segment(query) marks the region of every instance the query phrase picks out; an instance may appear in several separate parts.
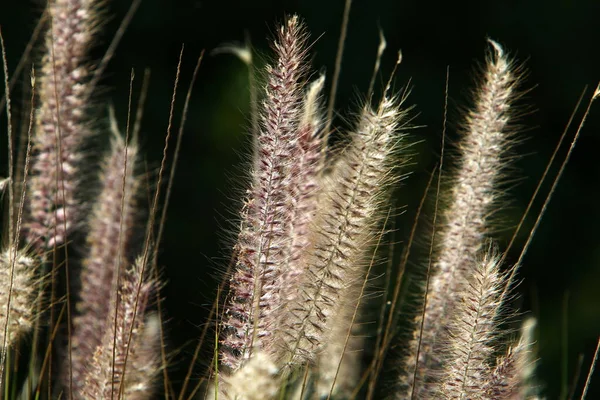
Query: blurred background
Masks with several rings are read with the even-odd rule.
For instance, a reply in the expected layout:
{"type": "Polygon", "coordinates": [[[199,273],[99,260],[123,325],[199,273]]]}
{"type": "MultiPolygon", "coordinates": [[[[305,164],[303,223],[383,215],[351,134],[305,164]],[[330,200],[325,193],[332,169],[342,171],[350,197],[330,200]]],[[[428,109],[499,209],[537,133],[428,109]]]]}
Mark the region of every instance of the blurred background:
{"type": "MultiPolygon", "coordinates": [[[[174,349],[173,384],[181,380],[208,314],[231,251],[250,148],[248,70],[240,60],[230,55],[211,55],[212,49],[249,39],[256,50],[255,64],[260,67],[270,55],[268,40],[285,16],[297,12],[305,21],[311,34],[311,62],[315,71],[324,71],[331,84],[344,1],[251,1],[143,0],[108,67],[96,99],[100,116],[108,104],[114,104],[121,127],[125,127],[131,69],[135,70],[134,103],[139,96],[144,69],[152,71],[141,129],[141,141],[147,169],[155,176],[161,159],[179,53],[185,44],[174,122],[177,130],[184,98],[197,57],[206,50],[192,99],[159,258],[165,283],[163,292],[169,349],[174,349]]],[[[382,29],[388,45],[375,86],[382,88],[401,48],[404,57],[396,75],[395,88],[411,87],[408,104],[414,104],[411,140],[415,142],[413,162],[405,171],[410,173],[394,201],[406,211],[395,220],[400,252],[414,221],[416,208],[439,157],[444,113],[446,70],[450,68],[447,143],[456,140],[456,129],[470,101],[474,80],[487,48],[486,37],[500,42],[524,67],[523,95],[519,102],[521,130],[514,148],[515,160],[508,179],[505,209],[500,210],[495,238],[504,250],[580,97],[587,85],[582,106],[574,113],[576,126],[600,78],[600,0],[461,1],[408,1],[361,0],[352,5],[336,107],[335,128],[346,131],[368,87],[382,29]]],[[[522,264],[518,290],[523,313],[539,318],[538,344],[539,356],[538,377],[547,399],[566,398],[580,370],[575,396],[580,394],[600,330],[600,164],[600,103],[591,112],[569,164],[522,264]]],[[[0,1],[0,24],[6,44],[9,74],[15,69],[43,9],[36,1],[0,1]]],[[[108,1],[102,15],[105,24],[90,59],[100,59],[131,4],[128,0],[108,1]]],[[[507,259],[516,262],[543,201],[538,199],[507,259]]],[[[209,347],[203,352],[195,374],[200,375],[211,356],[209,347]]],[[[600,376],[593,381],[588,399],[600,398],[600,376]]],[[[16,116],[23,107],[22,98],[13,98],[16,116]]],[[[432,220],[432,207],[425,211],[425,220],[432,220]]],[[[428,235],[427,224],[423,224],[420,235],[428,235]]],[[[570,143],[575,130],[572,126],[566,142],[570,143]]],[[[551,184],[542,185],[542,199],[551,184]]],[[[557,158],[562,161],[566,152],[563,148],[557,158]]],[[[5,118],[0,128],[4,132],[5,118]]]]}

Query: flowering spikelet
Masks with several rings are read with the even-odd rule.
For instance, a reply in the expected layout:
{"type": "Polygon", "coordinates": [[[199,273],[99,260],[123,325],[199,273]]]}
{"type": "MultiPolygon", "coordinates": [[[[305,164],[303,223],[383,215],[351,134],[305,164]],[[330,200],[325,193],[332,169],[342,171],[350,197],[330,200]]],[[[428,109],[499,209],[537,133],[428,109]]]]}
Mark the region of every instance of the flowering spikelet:
{"type": "Polygon", "coordinates": [[[298,125],[301,117],[305,48],[305,33],[298,17],[292,16],[278,32],[278,40],[274,45],[278,57],[275,67],[267,67],[268,79],[263,107],[262,128],[257,143],[258,160],[248,198],[242,213],[242,225],[235,251],[237,259],[235,272],[231,280],[230,296],[224,322],[224,334],[221,357],[223,364],[233,370],[239,369],[241,363],[249,358],[254,347],[262,348],[266,347],[265,341],[274,341],[271,336],[276,318],[275,311],[280,288],[275,284],[280,279],[290,241],[289,234],[289,224],[292,213],[290,198],[291,188],[290,169],[298,150],[298,125]]]}
{"type": "Polygon", "coordinates": [[[89,127],[85,117],[87,107],[85,95],[89,88],[88,81],[91,68],[85,64],[85,58],[93,35],[97,28],[97,22],[94,16],[95,0],[54,0],[49,2],[50,27],[45,38],[46,51],[43,58],[38,80],[38,92],[41,103],[35,118],[36,125],[33,140],[33,159],[29,184],[29,215],[24,226],[28,242],[34,244],[39,251],[63,244],[68,234],[73,229],[77,216],[77,202],[75,194],[80,156],[79,147],[85,137],[89,135],[89,127]]]}
{"type": "Polygon", "coordinates": [[[511,62],[497,43],[491,41],[492,53],[487,62],[483,82],[476,93],[475,108],[468,114],[463,138],[459,145],[459,164],[452,186],[449,205],[443,216],[443,224],[436,243],[437,257],[432,268],[426,300],[424,321],[418,320],[410,347],[411,355],[400,373],[400,383],[406,391],[399,392],[399,398],[404,398],[413,391],[416,398],[422,396],[423,382],[433,379],[440,364],[440,350],[435,346],[444,341],[441,337],[453,314],[462,289],[476,262],[476,258],[485,241],[485,236],[489,229],[487,221],[493,210],[498,197],[497,185],[506,162],[503,156],[507,150],[510,138],[509,119],[511,104],[515,96],[515,85],[516,81],[511,62]],[[420,341],[419,360],[415,358],[420,341]]]}
{"type": "Polygon", "coordinates": [[[0,253],[0,300],[0,349],[11,345],[18,335],[30,329],[33,325],[38,296],[38,288],[36,284],[36,262],[34,258],[28,256],[21,251],[15,251],[13,247],[0,253]]]}
{"type": "Polygon", "coordinates": [[[394,178],[393,169],[398,160],[395,156],[403,137],[398,130],[406,113],[400,109],[397,99],[385,97],[374,111],[368,104],[363,109],[356,131],[351,136],[351,143],[345,148],[332,172],[324,178],[324,188],[319,200],[319,211],[315,225],[317,229],[313,256],[309,259],[308,270],[303,287],[304,300],[296,312],[304,316],[301,324],[289,330],[297,337],[297,352],[310,359],[315,356],[319,347],[327,343],[339,347],[339,342],[344,341],[349,325],[345,325],[344,335],[332,325],[334,315],[343,315],[350,319],[359,297],[359,289],[365,277],[365,268],[380,229],[380,223],[388,196],[388,189],[394,178]]]}
{"type": "Polygon", "coordinates": [[[448,328],[449,332],[448,342],[443,347],[448,350],[444,353],[445,360],[438,393],[436,398],[457,399],[486,399],[483,389],[488,379],[489,364],[494,351],[493,343],[499,333],[500,314],[502,293],[506,284],[505,276],[499,272],[499,257],[490,250],[476,265],[466,285],[462,290],[460,298],[453,313],[454,317],[448,328]]]}
{"type": "Polygon", "coordinates": [[[319,98],[325,78],[322,76],[311,84],[305,97],[303,115],[299,126],[297,144],[298,154],[291,169],[292,189],[290,200],[292,204],[292,213],[289,225],[290,240],[286,252],[286,258],[279,284],[281,289],[281,310],[275,334],[277,340],[275,348],[279,356],[276,360],[281,358],[284,363],[297,364],[296,351],[297,341],[295,329],[302,325],[303,314],[296,311],[302,309],[301,303],[305,301],[303,294],[300,288],[306,278],[307,264],[312,253],[314,220],[318,204],[318,194],[321,188],[319,177],[322,165],[322,138],[318,135],[321,123],[319,102],[319,98]]]}
{"type": "Polygon", "coordinates": [[[531,399],[537,398],[537,391],[535,385],[531,382],[534,368],[534,362],[531,358],[533,341],[533,333],[536,323],[533,318],[528,318],[523,325],[520,338],[517,344],[509,348],[506,354],[498,360],[496,366],[491,370],[483,391],[487,397],[485,399],[496,400],[508,400],[531,399]]]}
{"type": "Polygon", "coordinates": [[[155,284],[143,277],[144,263],[143,257],[139,257],[134,264],[122,274],[117,295],[111,303],[111,308],[100,343],[96,348],[91,360],[87,360],[86,370],[83,377],[82,399],[122,399],[143,400],[151,397],[153,388],[153,380],[159,369],[158,357],[159,337],[158,321],[153,317],[145,321],[144,311],[155,284]]]}
{"type": "MultiPolygon", "coordinates": [[[[327,398],[330,393],[337,398],[350,398],[356,388],[356,384],[360,379],[363,351],[365,343],[364,336],[360,336],[360,326],[352,321],[354,312],[358,305],[356,300],[354,304],[344,304],[338,307],[339,311],[327,322],[327,327],[330,331],[328,336],[330,341],[323,344],[321,351],[317,354],[315,388],[318,398],[327,398]]],[[[357,300],[353,292],[351,297],[357,300]]]]}
{"type": "MultiPolygon", "coordinates": [[[[73,321],[73,335],[71,344],[73,383],[78,384],[83,383],[81,377],[87,367],[88,362],[100,344],[107,323],[113,323],[108,319],[115,300],[116,280],[124,271],[128,264],[127,258],[128,242],[133,228],[135,208],[135,198],[137,183],[134,173],[137,145],[127,145],[116,131],[112,140],[111,152],[106,159],[101,180],[102,188],[88,225],[90,230],[87,239],[89,252],[83,263],[81,274],[81,286],[80,299],[76,306],[78,314],[73,321]]],[[[65,380],[69,381],[68,375],[65,380]]]]}
{"type": "Polygon", "coordinates": [[[218,390],[215,394],[215,386],[209,388],[206,395],[206,400],[257,400],[274,399],[280,389],[279,369],[265,352],[257,351],[252,355],[251,359],[232,375],[224,378],[219,384],[218,390]]]}

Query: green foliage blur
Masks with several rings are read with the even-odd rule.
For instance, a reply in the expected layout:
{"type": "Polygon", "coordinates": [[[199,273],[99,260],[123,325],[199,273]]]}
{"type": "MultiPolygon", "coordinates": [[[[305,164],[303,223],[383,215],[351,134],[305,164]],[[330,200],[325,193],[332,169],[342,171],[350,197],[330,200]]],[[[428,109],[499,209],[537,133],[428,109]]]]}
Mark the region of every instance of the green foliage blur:
{"type": "MultiPolygon", "coordinates": [[[[269,60],[269,41],[277,23],[294,12],[304,18],[311,33],[311,60],[315,71],[323,70],[330,81],[333,71],[344,1],[266,1],[144,0],[127,30],[101,82],[101,92],[96,97],[99,115],[106,115],[107,103],[115,106],[121,127],[125,130],[130,74],[135,70],[134,105],[139,95],[145,68],[152,72],[142,124],[141,143],[151,182],[155,178],[163,148],[177,63],[181,47],[185,46],[176,106],[174,134],[179,126],[182,104],[197,57],[206,50],[192,99],[159,258],[165,284],[163,292],[168,345],[179,353],[173,366],[174,386],[178,385],[213,302],[217,286],[227,268],[237,225],[237,214],[245,188],[251,140],[249,136],[250,116],[247,67],[232,55],[210,55],[218,46],[250,40],[256,51],[255,63],[260,66],[269,60]]],[[[406,210],[395,223],[399,252],[404,246],[428,178],[439,159],[444,113],[446,70],[450,66],[447,143],[454,143],[464,109],[470,102],[477,64],[483,61],[488,37],[500,42],[524,67],[523,96],[516,111],[521,129],[513,151],[518,156],[508,178],[506,206],[499,214],[496,236],[501,249],[506,247],[581,93],[587,85],[583,108],[600,79],[600,30],[598,26],[599,0],[464,1],[460,2],[436,1],[356,0],[352,8],[338,94],[335,126],[342,132],[349,127],[369,85],[381,30],[388,44],[375,87],[382,88],[401,48],[404,57],[396,76],[395,88],[412,87],[407,105],[414,104],[413,163],[395,202],[406,210]]],[[[582,357],[577,396],[587,373],[600,328],[600,209],[597,205],[600,198],[600,104],[595,105],[556,193],[524,259],[518,289],[522,313],[539,317],[539,378],[547,399],[566,398],[582,357]]],[[[0,23],[7,47],[9,72],[14,70],[42,10],[31,1],[0,1],[0,23]]],[[[107,21],[92,52],[92,61],[101,58],[131,2],[110,0],[102,17],[107,21]]],[[[507,261],[515,263],[543,201],[537,200],[507,261]]],[[[203,352],[196,373],[201,374],[212,356],[210,347],[203,352]]],[[[600,398],[600,376],[593,381],[589,399],[600,398]]],[[[16,119],[26,101],[13,97],[16,119]]],[[[3,112],[0,127],[4,148],[6,120],[3,112]]],[[[451,153],[447,153],[445,174],[451,169],[451,153]]],[[[582,117],[582,107],[576,112],[576,122],[582,117]]],[[[548,193],[550,184],[544,184],[541,193],[548,193]]],[[[431,221],[431,206],[424,217],[431,221]]],[[[6,158],[2,157],[2,170],[6,171],[6,158]]],[[[425,223],[420,235],[429,234],[425,223]]],[[[172,161],[174,140],[168,153],[172,161]]]]}

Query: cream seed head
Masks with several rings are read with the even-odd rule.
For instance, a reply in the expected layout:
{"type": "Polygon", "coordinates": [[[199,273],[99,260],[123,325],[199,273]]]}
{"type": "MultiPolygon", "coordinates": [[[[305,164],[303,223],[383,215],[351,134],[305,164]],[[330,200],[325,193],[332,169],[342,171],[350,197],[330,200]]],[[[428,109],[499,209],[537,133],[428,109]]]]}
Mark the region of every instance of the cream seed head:
{"type": "Polygon", "coordinates": [[[511,106],[517,94],[515,90],[517,77],[513,70],[513,63],[497,43],[490,40],[491,52],[485,66],[482,82],[476,90],[474,107],[466,116],[462,138],[458,145],[458,164],[452,180],[448,205],[442,216],[442,223],[434,243],[436,254],[428,284],[423,315],[417,318],[410,347],[412,354],[418,353],[418,358],[408,357],[399,378],[407,392],[417,396],[427,396],[427,386],[438,387],[436,382],[442,362],[440,345],[447,341],[446,332],[448,324],[454,319],[460,296],[472,274],[479,253],[483,247],[490,229],[489,224],[490,216],[497,211],[497,201],[500,195],[499,184],[507,164],[506,156],[513,133],[510,122],[511,106]]]}
{"type": "Polygon", "coordinates": [[[40,295],[37,284],[39,280],[37,275],[40,262],[23,251],[10,247],[0,253],[0,298],[0,350],[11,346],[19,336],[27,332],[33,327],[36,315],[36,309],[40,295]]]}

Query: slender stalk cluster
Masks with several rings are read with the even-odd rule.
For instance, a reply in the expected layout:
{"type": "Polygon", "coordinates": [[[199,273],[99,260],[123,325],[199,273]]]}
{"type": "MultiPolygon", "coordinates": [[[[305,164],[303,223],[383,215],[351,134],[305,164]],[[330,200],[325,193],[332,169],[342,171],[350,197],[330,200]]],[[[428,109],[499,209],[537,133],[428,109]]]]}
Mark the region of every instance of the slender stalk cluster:
{"type": "MultiPolygon", "coordinates": [[[[72,320],[52,320],[50,326],[72,324],[71,336],[64,341],[69,344],[60,350],[64,360],[59,373],[62,393],[70,399],[145,399],[151,396],[155,387],[153,380],[160,368],[157,358],[160,331],[156,317],[145,317],[145,311],[158,285],[147,277],[148,256],[134,260],[130,241],[138,212],[135,200],[139,183],[134,173],[138,149],[135,143],[127,144],[119,134],[114,121],[110,153],[103,164],[98,193],[89,219],[82,224],[83,214],[77,200],[79,184],[83,179],[80,164],[83,158],[82,146],[91,134],[88,111],[91,88],[89,83],[92,70],[85,60],[97,25],[98,2],[91,0],[51,0],[48,5],[48,28],[36,91],[38,98],[31,154],[27,154],[27,162],[31,161],[31,176],[26,175],[25,215],[22,222],[26,248],[34,250],[35,258],[28,257],[23,250],[13,248],[0,255],[0,279],[5,290],[0,291],[2,307],[2,353],[18,334],[32,326],[34,313],[41,310],[40,298],[44,288],[36,274],[45,269],[58,266],[35,267],[61,258],[52,253],[58,246],[67,245],[67,236],[83,227],[87,240],[83,259],[68,257],[70,282],[79,282],[66,290],[79,289],[70,299],[76,303],[72,320]]],[[[56,301],[57,281],[52,281],[52,302],[56,301]]]]}
{"type": "MultiPolygon", "coordinates": [[[[491,48],[472,111],[467,114],[441,227],[434,241],[435,255],[424,283],[422,310],[409,327],[411,336],[407,342],[387,341],[396,327],[396,297],[386,320],[390,328],[380,340],[369,374],[362,375],[365,360],[370,357],[359,321],[371,269],[378,260],[378,245],[385,235],[391,192],[408,157],[404,155],[408,112],[403,107],[404,98],[390,93],[391,79],[378,102],[369,97],[358,113],[354,127],[331,148],[323,106],[324,75],[310,76],[306,30],[298,16],[292,16],[279,28],[273,46],[275,60],[265,70],[266,81],[257,115],[249,186],[241,212],[228,293],[220,320],[211,380],[203,392],[206,399],[234,400],[354,398],[362,396],[362,376],[375,380],[390,346],[402,349],[405,358],[388,360],[396,385],[385,395],[402,400],[535,400],[537,393],[532,377],[533,321],[527,320],[517,341],[508,343],[506,300],[511,289],[508,277],[489,237],[491,217],[497,209],[502,175],[507,162],[517,78],[513,63],[498,44],[490,40],[491,48]]],[[[139,157],[136,139],[123,139],[112,119],[113,136],[99,176],[99,188],[87,220],[78,202],[80,197],[82,146],[93,132],[88,117],[92,69],[85,59],[98,23],[98,0],[49,0],[49,20],[40,67],[31,155],[31,176],[25,175],[25,214],[18,218],[25,244],[12,237],[0,257],[0,376],[18,337],[35,325],[46,285],[39,271],[60,267],[47,265],[59,246],[69,246],[69,235],[76,232],[85,236],[84,249],[65,261],[75,282],[67,290],[76,307],[66,309],[71,321],[61,320],[50,311],[52,333],[68,331],[67,346],[56,346],[62,361],[55,375],[61,382],[47,392],[69,399],[148,399],[155,395],[157,374],[164,366],[159,358],[162,331],[159,313],[148,312],[161,284],[149,274],[155,255],[148,249],[153,238],[149,232],[144,253],[137,256],[134,235],[139,208],[136,200],[141,182],[135,172],[139,157]]],[[[165,393],[170,396],[173,385],[165,378],[165,393]]],[[[15,179],[0,180],[0,192],[15,179]]]]}

